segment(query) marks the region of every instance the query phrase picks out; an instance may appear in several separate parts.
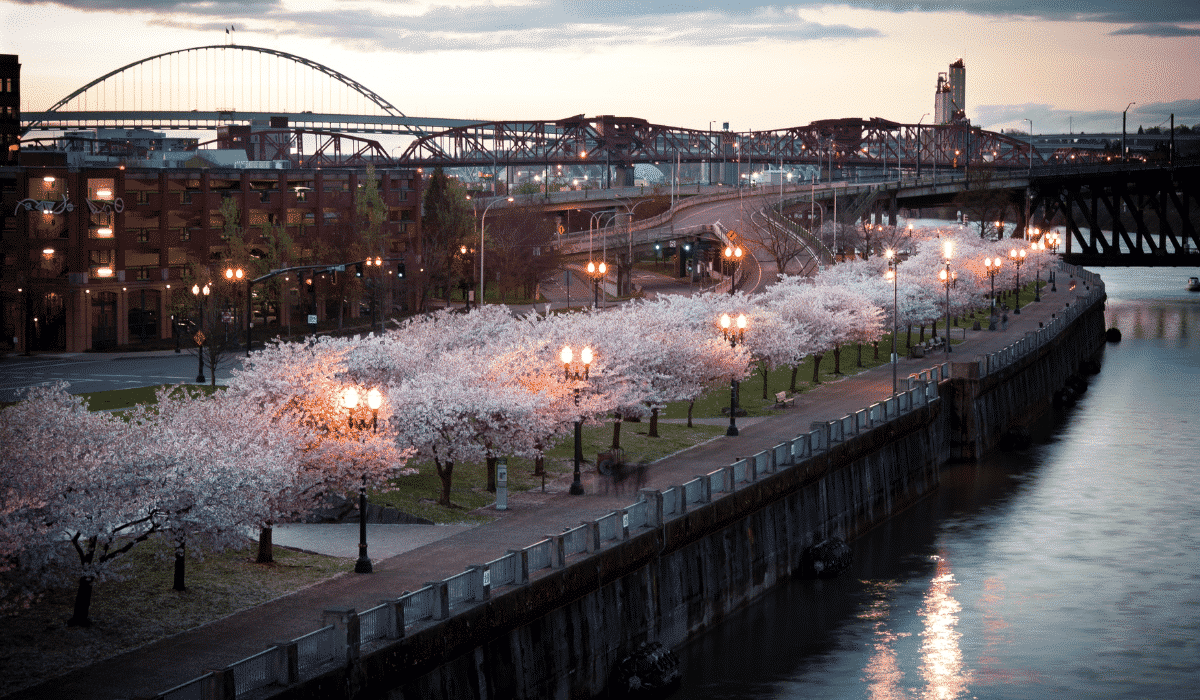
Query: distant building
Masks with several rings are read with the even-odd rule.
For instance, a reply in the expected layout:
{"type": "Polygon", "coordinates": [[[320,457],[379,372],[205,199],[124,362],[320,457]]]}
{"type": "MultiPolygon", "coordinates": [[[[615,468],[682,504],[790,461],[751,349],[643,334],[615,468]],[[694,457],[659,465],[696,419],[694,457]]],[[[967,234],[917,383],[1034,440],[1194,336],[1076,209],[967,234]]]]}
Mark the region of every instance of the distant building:
{"type": "Polygon", "coordinates": [[[21,135],[20,114],[21,95],[20,88],[20,64],[16,55],[0,55],[0,165],[12,164],[16,162],[16,154],[21,135]]]}
{"type": "Polygon", "coordinates": [[[966,119],[965,108],[966,104],[965,99],[965,64],[961,58],[949,66],[949,72],[939,73],[935,94],[934,117],[935,124],[943,125],[966,119]]]}
{"type": "MultiPolygon", "coordinates": [[[[241,226],[252,247],[263,247],[262,228],[267,224],[283,227],[295,242],[295,259],[326,263],[348,262],[338,246],[356,239],[355,193],[365,180],[366,165],[298,168],[290,161],[257,161],[244,149],[193,150],[196,140],[168,138],[165,134],[137,129],[92,129],[35,141],[19,150],[16,163],[0,163],[3,214],[2,267],[0,274],[0,345],[33,350],[82,351],[160,342],[173,336],[172,315],[182,322],[196,305],[183,283],[199,263],[219,270],[224,256],[222,202],[230,198],[237,204],[241,226]],[[317,249],[334,259],[311,260],[317,249]]],[[[393,261],[402,258],[418,233],[421,180],[418,171],[380,162],[375,173],[386,211],[381,252],[393,261]]],[[[280,314],[302,327],[312,309],[292,275],[280,314]]],[[[315,309],[320,317],[337,314],[336,304],[315,309]]],[[[355,300],[346,315],[357,316],[360,308],[355,300]]],[[[395,262],[379,272],[395,272],[395,262]]]]}

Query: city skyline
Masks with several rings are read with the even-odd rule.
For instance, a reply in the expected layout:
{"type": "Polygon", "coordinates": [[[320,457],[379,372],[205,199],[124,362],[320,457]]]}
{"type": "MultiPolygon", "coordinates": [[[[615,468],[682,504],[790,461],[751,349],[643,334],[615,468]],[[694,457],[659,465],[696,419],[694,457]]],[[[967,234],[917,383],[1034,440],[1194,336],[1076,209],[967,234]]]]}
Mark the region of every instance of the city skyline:
{"type": "Polygon", "coordinates": [[[325,64],[373,89],[410,116],[490,120],[553,119],[579,114],[631,116],[673,126],[703,129],[728,123],[734,131],[778,129],[839,117],[880,117],[906,123],[931,122],[937,75],[960,57],[967,66],[966,114],[979,127],[1040,133],[1119,132],[1127,103],[1129,131],[1165,125],[1173,112],[1176,125],[1200,125],[1200,87],[1185,77],[1200,72],[1200,7],[1160,0],[1133,3],[1111,0],[1056,2],[959,0],[928,9],[918,4],[849,0],[837,4],[807,1],[774,5],[740,2],[462,2],[306,2],[276,0],[193,2],[185,0],[1,0],[0,53],[17,53],[22,64],[23,111],[40,111],[98,76],[159,52],[230,42],[285,51],[325,64]],[[129,41],[96,40],[124,35],[129,41]]]}

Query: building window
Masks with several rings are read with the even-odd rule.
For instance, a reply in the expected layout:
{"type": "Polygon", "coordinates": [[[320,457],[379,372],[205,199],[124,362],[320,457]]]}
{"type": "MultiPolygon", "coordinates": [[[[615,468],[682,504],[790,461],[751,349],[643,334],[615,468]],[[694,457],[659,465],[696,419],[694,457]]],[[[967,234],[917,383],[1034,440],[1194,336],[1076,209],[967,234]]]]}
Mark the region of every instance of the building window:
{"type": "Polygon", "coordinates": [[[141,243],[148,243],[150,240],[150,229],[140,229],[136,231],[136,242],[141,243]]]}
{"type": "Polygon", "coordinates": [[[173,241],[176,237],[180,241],[190,241],[190,232],[186,229],[179,227],[174,227],[169,230],[170,236],[169,236],[173,241]]]}

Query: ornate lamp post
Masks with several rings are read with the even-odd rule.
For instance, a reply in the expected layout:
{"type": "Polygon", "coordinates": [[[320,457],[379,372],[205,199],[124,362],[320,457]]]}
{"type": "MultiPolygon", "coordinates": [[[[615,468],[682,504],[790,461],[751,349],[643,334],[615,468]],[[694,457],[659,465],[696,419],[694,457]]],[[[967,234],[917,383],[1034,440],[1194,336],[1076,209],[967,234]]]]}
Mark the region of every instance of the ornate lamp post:
{"type": "MultiPolygon", "coordinates": [[[[564,380],[573,383],[574,404],[578,407],[581,388],[579,384],[588,382],[588,374],[593,355],[591,348],[586,346],[581,350],[582,376],[577,365],[572,369],[574,355],[572,349],[565,345],[560,354],[560,358],[564,367],[564,380]]],[[[577,416],[574,425],[574,467],[573,480],[569,490],[570,495],[583,495],[584,491],[581,480],[582,445],[581,438],[582,418],[577,416]]]]}
{"type": "Polygon", "coordinates": [[[736,288],[736,277],[739,264],[743,255],[743,249],[739,246],[727,246],[724,251],[725,260],[731,265],[730,286],[730,296],[734,295],[736,288]]]}
{"type": "Polygon", "coordinates": [[[995,278],[1001,268],[1002,259],[998,257],[994,259],[989,257],[985,259],[985,269],[991,284],[991,310],[989,320],[989,330],[992,331],[996,330],[995,311],[995,278]]]}
{"type": "Polygon", "coordinates": [[[594,294],[594,308],[598,306],[598,288],[599,280],[603,278],[606,274],[607,267],[605,262],[601,261],[598,265],[590,260],[587,266],[587,273],[593,278],[594,294]]]}
{"type": "Polygon", "coordinates": [[[1009,256],[1016,267],[1016,272],[1015,305],[1014,314],[1020,314],[1020,307],[1019,296],[1020,292],[1019,275],[1019,270],[1021,265],[1025,260],[1027,253],[1024,249],[1018,250],[1014,248],[1010,250],[1009,256]]]}
{"type": "MultiPolygon", "coordinates": [[[[232,285],[236,285],[242,281],[245,275],[241,268],[226,268],[224,272],[225,279],[232,285]]],[[[232,318],[233,312],[227,299],[224,318],[232,318]]],[[[229,321],[225,321],[225,330],[226,336],[225,343],[228,347],[229,321]]],[[[235,335],[234,339],[236,348],[236,324],[235,327],[235,335]]]]}
{"type": "Polygon", "coordinates": [[[942,281],[945,287],[946,293],[946,317],[945,352],[947,355],[951,352],[950,335],[951,322],[950,313],[950,289],[954,279],[950,267],[950,260],[952,256],[953,248],[953,241],[946,241],[943,245],[943,255],[944,269],[939,272],[939,277],[942,281]]]}
{"type": "Polygon", "coordinates": [[[197,344],[198,354],[198,371],[196,382],[201,384],[205,382],[203,352],[204,348],[203,344],[205,339],[203,334],[204,320],[204,301],[209,295],[211,290],[207,283],[202,289],[198,284],[194,284],[191,291],[197,297],[199,317],[197,332],[193,337],[197,344]]]}
{"type": "MultiPolygon", "coordinates": [[[[739,314],[736,323],[736,330],[733,321],[728,314],[723,314],[720,318],[720,325],[725,339],[730,342],[731,347],[736,347],[744,338],[744,332],[747,325],[747,320],[744,314],[739,314]]],[[[737,396],[738,382],[736,377],[731,379],[730,410],[730,422],[726,435],[736,437],[739,433],[736,423],[737,396]]]]}
{"type": "MultiPolygon", "coordinates": [[[[364,473],[360,487],[359,508],[360,512],[359,545],[359,556],[355,565],[355,573],[372,573],[373,569],[368,553],[366,528],[367,514],[366,477],[364,473]]],[[[360,400],[358,388],[350,387],[343,392],[342,403],[350,412],[349,427],[364,430],[366,426],[365,420],[354,421],[353,411],[358,407],[360,400]]],[[[367,392],[367,405],[372,412],[372,432],[377,431],[377,420],[378,410],[382,403],[382,395],[378,389],[373,388],[367,392]]]]}
{"type": "Polygon", "coordinates": [[[894,303],[893,310],[893,325],[891,357],[893,380],[893,396],[897,394],[898,382],[897,374],[898,368],[897,342],[898,330],[898,266],[900,261],[894,250],[888,248],[884,253],[888,261],[888,269],[885,277],[893,282],[894,303]]]}

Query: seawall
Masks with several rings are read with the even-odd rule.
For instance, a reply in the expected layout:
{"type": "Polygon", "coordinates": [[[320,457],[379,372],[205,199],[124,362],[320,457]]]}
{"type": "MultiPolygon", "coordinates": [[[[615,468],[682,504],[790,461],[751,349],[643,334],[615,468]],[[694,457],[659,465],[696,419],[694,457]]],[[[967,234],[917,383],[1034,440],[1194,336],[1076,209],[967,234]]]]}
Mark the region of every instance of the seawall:
{"type": "MultiPolygon", "coordinates": [[[[303,668],[306,643],[281,645],[279,653],[286,663],[287,685],[236,693],[236,697],[323,698],[587,698],[606,695],[614,666],[645,640],[676,646],[800,570],[806,548],[833,535],[851,539],[927,495],[937,487],[941,465],[951,458],[970,458],[995,446],[1005,433],[1049,407],[1053,395],[1103,344],[1103,290],[1099,287],[1050,323],[997,354],[962,359],[909,379],[908,391],[833,422],[813,424],[813,430],[789,442],[671,489],[643,492],[639,503],[368,611],[330,611],[322,639],[334,639],[332,655],[318,667],[303,668]]],[[[238,684],[235,671],[213,679],[227,691],[238,684]]]]}

